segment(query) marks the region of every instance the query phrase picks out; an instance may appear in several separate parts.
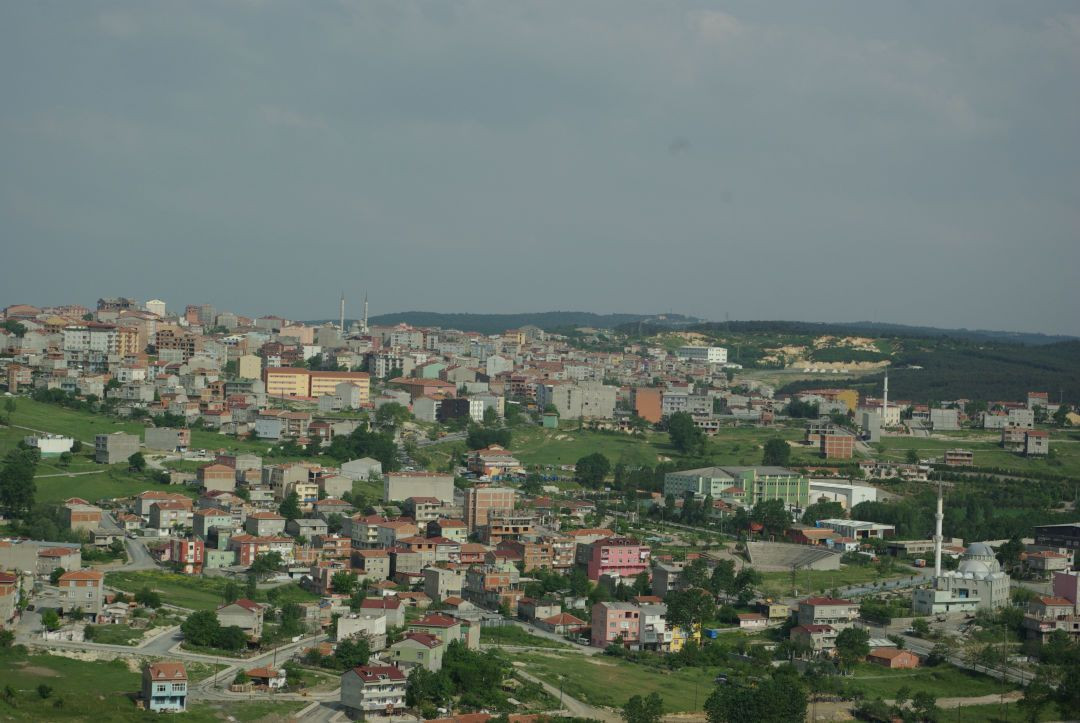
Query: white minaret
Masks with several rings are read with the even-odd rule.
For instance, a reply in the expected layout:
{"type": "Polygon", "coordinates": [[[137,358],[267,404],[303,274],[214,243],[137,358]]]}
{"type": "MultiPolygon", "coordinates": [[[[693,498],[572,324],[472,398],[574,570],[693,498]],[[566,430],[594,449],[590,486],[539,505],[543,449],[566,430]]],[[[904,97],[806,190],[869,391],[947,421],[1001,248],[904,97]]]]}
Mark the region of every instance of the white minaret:
{"type": "Polygon", "coordinates": [[[943,535],[942,531],[943,519],[943,495],[941,483],[939,481],[935,520],[935,533],[934,537],[935,563],[935,577],[941,577],[941,564],[943,535]]]}
{"type": "Polygon", "coordinates": [[[883,428],[887,426],[888,395],[888,371],[886,367],[885,371],[883,397],[882,416],[882,426],[883,428]]]}
{"type": "Polygon", "coordinates": [[[345,322],[345,298],[342,290],[340,301],[339,329],[343,334],[345,331],[344,320],[345,322]]]}
{"type": "Polygon", "coordinates": [[[364,300],[363,314],[363,318],[362,333],[367,334],[369,330],[368,323],[368,296],[366,291],[365,293],[364,300]]]}

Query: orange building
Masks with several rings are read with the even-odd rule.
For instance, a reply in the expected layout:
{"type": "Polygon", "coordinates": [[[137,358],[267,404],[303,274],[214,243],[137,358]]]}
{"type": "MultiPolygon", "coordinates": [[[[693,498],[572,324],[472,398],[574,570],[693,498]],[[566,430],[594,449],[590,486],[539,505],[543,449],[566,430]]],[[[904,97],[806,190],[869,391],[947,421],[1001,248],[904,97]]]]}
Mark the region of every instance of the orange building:
{"type": "Polygon", "coordinates": [[[649,388],[639,387],[633,389],[633,408],[636,415],[649,422],[655,424],[661,421],[662,395],[662,390],[658,388],[649,388]]]}

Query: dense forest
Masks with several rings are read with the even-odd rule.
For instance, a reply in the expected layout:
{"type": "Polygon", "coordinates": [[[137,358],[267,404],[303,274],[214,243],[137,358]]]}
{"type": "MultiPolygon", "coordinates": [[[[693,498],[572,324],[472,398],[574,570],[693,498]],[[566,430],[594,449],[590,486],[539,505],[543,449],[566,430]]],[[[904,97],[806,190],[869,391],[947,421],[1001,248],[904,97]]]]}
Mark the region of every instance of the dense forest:
{"type": "MultiPolygon", "coordinates": [[[[1015,536],[1030,536],[1035,525],[1070,522],[1075,520],[1075,514],[1066,512],[1062,503],[1073,498],[1075,491],[1071,483],[1027,480],[1021,481],[994,480],[985,482],[962,483],[945,491],[943,531],[945,535],[970,540],[1003,539],[1015,536]]],[[[862,502],[852,509],[852,518],[896,525],[898,539],[922,539],[933,535],[936,491],[932,483],[914,495],[894,502],[862,502]]]]}

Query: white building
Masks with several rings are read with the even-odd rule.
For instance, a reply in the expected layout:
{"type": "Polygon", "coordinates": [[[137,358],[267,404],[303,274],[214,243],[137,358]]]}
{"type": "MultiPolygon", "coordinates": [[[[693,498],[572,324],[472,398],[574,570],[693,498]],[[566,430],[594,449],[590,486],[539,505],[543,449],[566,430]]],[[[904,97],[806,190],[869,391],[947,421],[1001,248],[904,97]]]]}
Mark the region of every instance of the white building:
{"type": "Polygon", "coordinates": [[[153,299],[145,303],[144,307],[147,312],[154,314],[163,319],[166,315],[166,302],[158,299],[153,299]]]}
{"type": "Polygon", "coordinates": [[[728,353],[726,348],[720,347],[684,346],[678,348],[676,352],[677,357],[684,360],[702,362],[712,364],[723,364],[727,362],[728,358],[728,353]]]}
{"type": "Polygon", "coordinates": [[[931,615],[955,612],[967,612],[983,609],[996,609],[1009,604],[1010,577],[1003,571],[992,548],[984,543],[973,543],[962,556],[958,569],[954,571],[946,571],[935,577],[931,587],[914,590],[913,610],[916,614],[931,615]]]}
{"type": "Polygon", "coordinates": [[[35,436],[32,435],[24,437],[24,443],[28,446],[33,447],[38,449],[42,457],[53,457],[58,456],[66,452],[70,452],[74,443],[74,438],[57,435],[35,436]]]}
{"type": "Polygon", "coordinates": [[[823,498],[831,502],[840,502],[848,511],[861,502],[875,502],[878,498],[878,488],[866,485],[860,485],[829,479],[810,479],[810,504],[818,502],[823,498]]]}

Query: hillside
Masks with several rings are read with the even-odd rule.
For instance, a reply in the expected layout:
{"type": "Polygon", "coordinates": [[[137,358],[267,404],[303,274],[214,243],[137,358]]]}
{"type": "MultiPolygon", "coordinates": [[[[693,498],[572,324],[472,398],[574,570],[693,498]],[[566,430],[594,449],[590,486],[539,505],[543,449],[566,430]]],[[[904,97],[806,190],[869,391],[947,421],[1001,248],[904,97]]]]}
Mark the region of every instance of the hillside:
{"type": "Polygon", "coordinates": [[[423,327],[430,326],[491,334],[530,325],[546,330],[586,327],[609,329],[625,324],[645,323],[658,328],[665,328],[700,323],[700,319],[676,314],[654,315],[617,313],[613,314],[598,314],[590,312],[559,311],[507,314],[448,313],[419,311],[408,311],[372,316],[369,321],[374,325],[392,325],[402,323],[423,327]]]}

